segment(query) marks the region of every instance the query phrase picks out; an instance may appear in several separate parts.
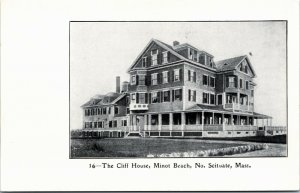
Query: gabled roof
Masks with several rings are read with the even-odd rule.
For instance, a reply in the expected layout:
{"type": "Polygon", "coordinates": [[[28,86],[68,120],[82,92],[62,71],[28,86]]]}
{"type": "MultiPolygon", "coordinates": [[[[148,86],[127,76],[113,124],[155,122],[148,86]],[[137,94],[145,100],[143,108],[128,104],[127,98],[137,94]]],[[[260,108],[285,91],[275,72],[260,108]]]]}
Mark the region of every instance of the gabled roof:
{"type": "Polygon", "coordinates": [[[223,60],[215,62],[217,69],[218,72],[228,71],[232,70],[236,70],[239,65],[242,61],[246,59],[250,68],[250,69],[252,72],[254,77],[256,76],[255,72],[253,68],[247,55],[242,55],[244,56],[240,56],[223,60]]]}
{"type": "Polygon", "coordinates": [[[111,102],[111,104],[114,104],[120,100],[127,95],[126,93],[122,93],[121,95],[111,102]]]}
{"type": "Polygon", "coordinates": [[[97,95],[89,100],[89,101],[82,105],[81,107],[87,107],[103,105],[110,105],[114,104],[119,100],[122,98],[120,97],[126,93],[123,94],[111,92],[104,95],[97,95]]]}
{"type": "Polygon", "coordinates": [[[184,61],[187,61],[191,63],[195,64],[199,66],[202,66],[206,68],[212,69],[212,68],[196,62],[187,58],[186,58],[175,51],[172,46],[169,45],[160,41],[155,39],[151,39],[150,41],[139,55],[134,61],[132,65],[129,67],[128,72],[132,69],[137,62],[144,53],[153,42],[157,44],[158,45],[171,53],[175,56],[184,61]]]}

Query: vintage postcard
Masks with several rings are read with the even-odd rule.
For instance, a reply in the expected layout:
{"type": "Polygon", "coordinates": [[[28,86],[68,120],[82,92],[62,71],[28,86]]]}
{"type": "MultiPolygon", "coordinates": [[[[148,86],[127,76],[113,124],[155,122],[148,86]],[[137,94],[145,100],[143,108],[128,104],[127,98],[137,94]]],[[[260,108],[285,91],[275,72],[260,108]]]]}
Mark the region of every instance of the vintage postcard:
{"type": "Polygon", "coordinates": [[[3,2],[1,24],[1,191],[276,191],[299,190],[299,1],[293,0],[272,2],[247,0],[241,1],[138,1],[134,0],[85,2],[63,0],[58,3],[48,1],[38,2],[33,0],[23,1],[13,0],[3,2]]]}
{"type": "Polygon", "coordinates": [[[108,158],[131,157],[147,158],[156,157],[213,157],[220,156],[243,157],[274,157],[287,156],[287,99],[286,94],[287,54],[287,21],[281,21],[181,22],[74,22],[70,21],[70,133],[71,137],[70,158],[108,158]]]}

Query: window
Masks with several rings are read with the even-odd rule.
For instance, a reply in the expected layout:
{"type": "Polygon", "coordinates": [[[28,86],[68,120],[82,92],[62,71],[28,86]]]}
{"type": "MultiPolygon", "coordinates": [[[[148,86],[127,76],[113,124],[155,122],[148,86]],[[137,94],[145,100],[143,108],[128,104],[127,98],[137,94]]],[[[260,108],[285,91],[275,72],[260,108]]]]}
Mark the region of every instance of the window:
{"type": "Polygon", "coordinates": [[[163,52],[163,64],[169,63],[168,62],[168,51],[164,51],[166,52],[163,52]]]}
{"type": "Polygon", "coordinates": [[[188,81],[196,82],[196,72],[192,70],[188,70],[188,81]]]}
{"type": "Polygon", "coordinates": [[[249,82],[247,81],[245,83],[247,91],[249,88],[249,82]]]}
{"type": "Polygon", "coordinates": [[[145,104],[146,103],[145,98],[145,93],[139,93],[138,96],[139,101],[136,102],[140,104],[145,104]]]}
{"type": "Polygon", "coordinates": [[[180,81],[180,71],[179,73],[180,70],[179,69],[175,69],[174,72],[174,82],[179,81],[180,81]]]}
{"type": "Polygon", "coordinates": [[[188,93],[188,99],[189,101],[193,101],[196,102],[196,90],[190,90],[189,88],[188,93]]]}
{"type": "Polygon", "coordinates": [[[151,74],[151,79],[152,85],[157,85],[157,73],[153,73],[155,74],[151,74]]]}
{"type": "Polygon", "coordinates": [[[168,83],[168,71],[164,71],[163,74],[163,83],[168,83]]]}
{"type": "Polygon", "coordinates": [[[248,73],[248,66],[246,65],[244,69],[246,74],[248,73]]]}
{"type": "Polygon", "coordinates": [[[114,112],[115,110],[115,114],[119,114],[119,108],[117,107],[115,107],[114,112]]]}
{"type": "Polygon", "coordinates": [[[212,67],[213,67],[213,61],[211,57],[209,60],[209,66],[212,67]]]}
{"type": "Polygon", "coordinates": [[[153,92],[151,98],[151,102],[153,103],[157,103],[158,101],[158,92],[153,92]]]}
{"type": "Polygon", "coordinates": [[[253,98],[254,94],[254,90],[251,90],[251,95],[253,98]]]}
{"type": "Polygon", "coordinates": [[[147,65],[147,57],[143,57],[142,60],[142,67],[144,67],[144,69],[147,65]]]}
{"type": "Polygon", "coordinates": [[[121,126],[127,126],[127,120],[121,120],[121,126]]]}
{"type": "Polygon", "coordinates": [[[170,91],[163,91],[163,101],[166,102],[170,102],[170,91]]]}
{"type": "Polygon", "coordinates": [[[207,86],[208,84],[208,76],[207,75],[203,75],[203,85],[207,86]]]}
{"type": "Polygon", "coordinates": [[[211,87],[215,87],[215,78],[214,77],[210,77],[210,85],[211,87]]]}
{"type": "Polygon", "coordinates": [[[132,75],[131,78],[131,85],[136,85],[136,75],[132,75]]]}
{"type": "Polygon", "coordinates": [[[113,127],[117,127],[117,120],[114,120],[113,123],[113,127]]]}
{"type": "Polygon", "coordinates": [[[215,104],[215,95],[214,94],[210,94],[210,104],[215,104]]]}
{"type": "Polygon", "coordinates": [[[94,122],[94,128],[97,128],[97,122],[94,122]]]}
{"type": "Polygon", "coordinates": [[[103,110],[103,114],[106,114],[106,108],[104,106],[103,110]]]}
{"type": "Polygon", "coordinates": [[[106,107],[108,108],[108,114],[111,114],[111,108],[110,107],[106,107]]]}
{"type": "Polygon", "coordinates": [[[206,65],[205,64],[205,55],[201,54],[203,55],[200,55],[199,59],[199,63],[206,65]]]}
{"type": "Polygon", "coordinates": [[[203,93],[203,103],[206,104],[208,103],[209,94],[207,93],[203,93]]]}
{"type": "Polygon", "coordinates": [[[132,93],[131,96],[131,100],[134,104],[136,100],[136,93],[132,93]]]}
{"type": "Polygon", "coordinates": [[[158,50],[152,50],[151,52],[152,66],[159,64],[157,62],[157,60],[158,50]]]}
{"type": "Polygon", "coordinates": [[[113,127],[112,126],[112,121],[109,121],[109,128],[113,127]]]}
{"type": "Polygon", "coordinates": [[[139,83],[139,85],[145,85],[145,75],[139,75],[138,81],[139,83]]]}
{"type": "Polygon", "coordinates": [[[126,109],[126,114],[130,114],[130,108],[128,106],[126,109]]]}
{"type": "Polygon", "coordinates": [[[235,77],[231,76],[226,78],[227,79],[226,86],[226,87],[231,88],[236,88],[237,86],[236,87],[235,77]]]}
{"type": "Polygon", "coordinates": [[[240,88],[243,88],[243,81],[244,80],[240,79],[240,88]]]}
{"type": "Polygon", "coordinates": [[[180,100],[181,102],[182,98],[182,89],[178,89],[174,91],[174,100],[180,100]]]}

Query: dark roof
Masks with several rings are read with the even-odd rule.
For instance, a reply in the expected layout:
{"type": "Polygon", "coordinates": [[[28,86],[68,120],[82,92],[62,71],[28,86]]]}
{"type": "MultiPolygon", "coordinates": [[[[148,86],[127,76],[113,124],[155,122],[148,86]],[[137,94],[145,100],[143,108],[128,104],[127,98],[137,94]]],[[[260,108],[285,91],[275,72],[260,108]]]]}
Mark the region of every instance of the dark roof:
{"type": "Polygon", "coordinates": [[[197,110],[195,111],[200,110],[208,110],[217,111],[221,111],[232,112],[232,111],[224,109],[223,107],[219,106],[212,106],[208,105],[196,104],[196,105],[186,110],[188,111],[192,111],[197,110]]]}
{"type": "Polygon", "coordinates": [[[226,109],[225,109],[221,106],[215,106],[199,104],[197,104],[186,110],[187,111],[216,111],[226,113],[241,114],[248,115],[252,115],[258,118],[273,118],[270,116],[254,112],[252,113],[254,114],[240,111],[234,111],[226,109]]]}
{"type": "Polygon", "coordinates": [[[242,55],[244,56],[240,56],[236,57],[223,60],[215,62],[217,69],[217,71],[223,71],[234,70],[237,66],[238,65],[242,62],[241,61],[247,57],[246,55],[242,55]]]}
{"type": "Polygon", "coordinates": [[[94,97],[93,97],[87,102],[80,107],[88,107],[93,106],[106,105],[113,104],[117,101],[114,101],[123,94],[119,93],[110,92],[105,95],[97,95],[94,97]]]}

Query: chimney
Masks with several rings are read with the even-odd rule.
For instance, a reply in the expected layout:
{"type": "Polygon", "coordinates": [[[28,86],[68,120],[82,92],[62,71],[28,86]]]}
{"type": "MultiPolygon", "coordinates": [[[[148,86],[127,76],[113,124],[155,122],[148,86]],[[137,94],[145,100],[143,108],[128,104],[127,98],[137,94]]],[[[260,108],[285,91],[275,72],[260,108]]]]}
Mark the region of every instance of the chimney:
{"type": "Polygon", "coordinates": [[[122,92],[128,92],[128,88],[129,82],[125,81],[122,83],[122,92]]]}
{"type": "Polygon", "coordinates": [[[120,93],[120,76],[117,76],[116,79],[116,93],[120,93]]]}
{"type": "Polygon", "coordinates": [[[176,41],[173,41],[173,47],[177,46],[181,43],[180,42],[176,41]]]}

